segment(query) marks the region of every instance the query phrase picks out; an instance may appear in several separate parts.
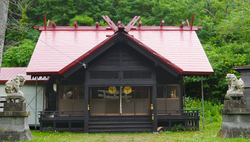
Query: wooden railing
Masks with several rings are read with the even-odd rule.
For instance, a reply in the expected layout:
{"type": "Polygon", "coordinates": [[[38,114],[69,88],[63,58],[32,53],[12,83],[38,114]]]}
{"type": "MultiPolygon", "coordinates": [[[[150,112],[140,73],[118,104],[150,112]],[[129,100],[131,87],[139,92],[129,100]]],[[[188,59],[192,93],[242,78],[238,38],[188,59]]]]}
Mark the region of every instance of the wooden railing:
{"type": "Polygon", "coordinates": [[[165,130],[182,129],[186,130],[190,129],[199,130],[199,121],[200,119],[199,112],[200,114],[199,110],[157,110],[158,126],[163,126],[161,127],[165,130]]]}
{"type": "Polygon", "coordinates": [[[162,115],[160,114],[171,115],[178,115],[176,114],[180,115],[193,116],[199,116],[199,112],[200,114],[199,110],[157,110],[157,114],[162,115]]]}
{"type": "Polygon", "coordinates": [[[39,112],[40,118],[39,117],[40,126],[40,131],[79,131],[84,131],[84,111],[41,111],[39,112]]]}
{"type": "Polygon", "coordinates": [[[44,117],[48,118],[59,117],[59,116],[61,117],[65,117],[80,116],[84,116],[84,111],[39,111],[40,118],[46,118],[44,117]]]}

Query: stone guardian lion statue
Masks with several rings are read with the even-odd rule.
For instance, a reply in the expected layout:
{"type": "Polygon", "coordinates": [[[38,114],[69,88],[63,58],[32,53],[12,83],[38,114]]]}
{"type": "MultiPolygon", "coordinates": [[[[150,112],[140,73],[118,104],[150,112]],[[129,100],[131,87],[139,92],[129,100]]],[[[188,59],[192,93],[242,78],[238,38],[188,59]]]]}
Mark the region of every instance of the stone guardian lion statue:
{"type": "Polygon", "coordinates": [[[232,96],[233,97],[241,98],[245,96],[243,96],[244,87],[244,83],[242,79],[240,78],[241,79],[237,79],[237,77],[233,74],[227,74],[226,79],[226,80],[228,83],[228,89],[227,93],[225,97],[226,100],[233,100],[232,96]]]}
{"type": "Polygon", "coordinates": [[[21,74],[17,74],[19,75],[15,76],[13,80],[8,80],[5,84],[5,91],[7,95],[6,99],[7,103],[10,103],[13,99],[14,101],[18,99],[20,103],[21,102],[24,102],[25,98],[22,91],[21,90],[21,89],[24,84],[26,80],[25,79],[25,75],[21,74]]]}

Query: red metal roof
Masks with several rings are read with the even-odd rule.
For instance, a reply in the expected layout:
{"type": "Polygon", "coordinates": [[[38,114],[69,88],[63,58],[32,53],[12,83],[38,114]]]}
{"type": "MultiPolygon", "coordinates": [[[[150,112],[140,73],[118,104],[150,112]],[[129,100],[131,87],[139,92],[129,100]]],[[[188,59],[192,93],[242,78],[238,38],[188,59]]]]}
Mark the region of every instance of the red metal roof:
{"type": "MultiPolygon", "coordinates": [[[[25,74],[26,83],[31,83],[36,82],[36,79],[34,78],[31,79],[31,75],[26,75],[26,69],[28,68],[24,67],[12,67],[4,68],[6,67],[1,67],[0,76],[0,83],[5,83],[9,80],[12,80],[16,75],[21,74],[25,74]]],[[[47,77],[39,77],[38,80],[38,82],[44,82],[48,81],[49,77],[45,78],[47,77]]]]}
{"type": "Polygon", "coordinates": [[[157,55],[162,57],[168,60],[176,65],[183,70],[182,74],[194,74],[198,75],[203,74],[212,74],[213,70],[205,53],[197,35],[195,31],[130,31],[130,34],[133,35],[136,40],[140,41],[145,45],[155,51],[157,55]]]}
{"type": "MultiPolygon", "coordinates": [[[[110,28],[102,27],[97,28],[95,27],[80,27],[76,28],[72,27],[55,27],[57,28],[47,27],[45,31],[43,27],[35,27],[42,31],[27,69],[27,74],[34,75],[62,74],[77,63],[75,59],[83,59],[90,54],[96,49],[100,47],[115,36],[110,28]],[[108,35],[114,35],[110,37],[105,37],[108,35]]],[[[193,27],[193,31],[188,27],[182,27],[184,28],[165,26],[161,27],[153,26],[148,27],[132,28],[129,32],[130,38],[145,48],[157,57],[183,74],[202,75],[208,75],[213,73],[213,70],[209,62],[195,31],[202,27],[193,27]]]]}

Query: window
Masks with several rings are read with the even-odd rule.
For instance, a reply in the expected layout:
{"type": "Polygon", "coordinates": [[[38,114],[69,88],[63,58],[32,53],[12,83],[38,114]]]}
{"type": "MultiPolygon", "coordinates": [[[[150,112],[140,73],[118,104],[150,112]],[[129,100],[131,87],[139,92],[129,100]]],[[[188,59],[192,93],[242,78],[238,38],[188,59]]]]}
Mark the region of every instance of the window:
{"type": "Polygon", "coordinates": [[[60,99],[84,99],[85,91],[84,86],[68,85],[60,85],[59,93],[60,99]]]}
{"type": "Polygon", "coordinates": [[[177,84],[173,84],[171,85],[161,85],[157,86],[157,114],[160,115],[165,115],[169,113],[172,113],[174,116],[176,113],[175,109],[176,110],[177,110],[181,109],[180,90],[180,86],[177,84]],[[168,110],[170,111],[165,111],[168,110]]]}
{"type": "Polygon", "coordinates": [[[179,86],[167,86],[167,98],[179,98],[179,93],[180,95],[179,90],[179,86]]]}
{"type": "Polygon", "coordinates": [[[82,116],[82,111],[84,111],[84,107],[85,101],[84,103],[85,93],[85,89],[83,85],[60,85],[59,88],[59,101],[58,110],[61,111],[66,111],[73,115],[79,115],[80,112],[82,116]]]}
{"type": "Polygon", "coordinates": [[[180,97],[180,93],[179,86],[177,85],[166,85],[162,86],[157,86],[157,98],[178,98],[180,97]]]}

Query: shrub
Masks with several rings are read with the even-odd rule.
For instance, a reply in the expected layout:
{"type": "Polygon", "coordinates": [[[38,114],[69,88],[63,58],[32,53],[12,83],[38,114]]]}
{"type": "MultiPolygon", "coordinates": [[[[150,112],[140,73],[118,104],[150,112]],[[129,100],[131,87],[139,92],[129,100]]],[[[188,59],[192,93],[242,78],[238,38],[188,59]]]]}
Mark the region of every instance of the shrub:
{"type": "MultiPolygon", "coordinates": [[[[218,122],[222,120],[222,116],[220,114],[220,109],[223,109],[224,107],[224,105],[219,103],[213,103],[209,101],[204,101],[204,112],[205,122],[208,123],[218,122]]],[[[196,100],[190,97],[186,97],[185,99],[184,97],[184,108],[188,110],[196,109],[200,110],[201,113],[199,114],[201,118],[200,120],[202,121],[203,117],[202,110],[202,102],[198,99],[196,99],[196,100]]]]}

